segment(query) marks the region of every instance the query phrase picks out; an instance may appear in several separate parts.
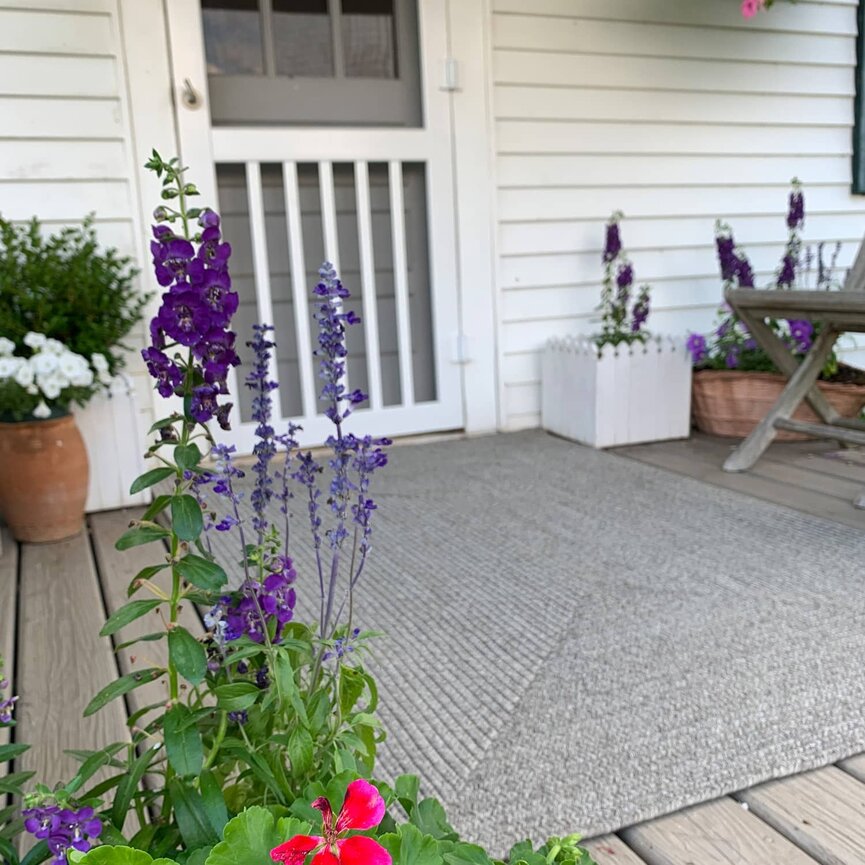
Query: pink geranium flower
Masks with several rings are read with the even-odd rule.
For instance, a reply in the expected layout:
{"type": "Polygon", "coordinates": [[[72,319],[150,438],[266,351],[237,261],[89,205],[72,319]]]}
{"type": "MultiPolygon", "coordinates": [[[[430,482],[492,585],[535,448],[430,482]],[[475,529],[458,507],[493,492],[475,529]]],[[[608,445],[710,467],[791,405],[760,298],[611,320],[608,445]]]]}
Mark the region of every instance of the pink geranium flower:
{"type": "Polygon", "coordinates": [[[741,9],[742,16],[749,19],[753,17],[764,7],[766,0],[742,0],[741,9]]]}
{"type": "Polygon", "coordinates": [[[391,865],[391,855],[378,842],[367,836],[361,835],[345,836],[350,830],[367,830],[378,825],[385,814],[385,802],[376,788],[367,781],[360,779],[349,783],[339,815],[335,818],[329,801],[323,796],[312,802],[312,806],[322,812],[323,836],[296,835],[271,851],[271,859],[289,865],[303,865],[309,853],[314,853],[311,865],[391,865]]]}

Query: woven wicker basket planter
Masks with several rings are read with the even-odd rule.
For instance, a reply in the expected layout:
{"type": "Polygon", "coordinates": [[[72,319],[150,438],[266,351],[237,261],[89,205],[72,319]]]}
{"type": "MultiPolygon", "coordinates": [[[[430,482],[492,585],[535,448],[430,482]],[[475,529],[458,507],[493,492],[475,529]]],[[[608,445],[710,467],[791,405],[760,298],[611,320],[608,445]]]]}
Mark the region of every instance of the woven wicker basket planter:
{"type": "MultiPolygon", "coordinates": [[[[762,419],[779,397],[787,380],[778,374],[716,370],[703,370],[694,373],[692,387],[692,409],[695,422],[700,431],[718,436],[745,438],[762,419]]],[[[865,385],[821,381],[817,384],[828,400],[844,418],[857,417],[865,404],[865,385]]],[[[807,404],[803,402],[793,415],[794,419],[819,423],[819,419],[807,404]]],[[[776,440],[787,441],[807,440],[805,435],[779,430],[776,440]]]]}

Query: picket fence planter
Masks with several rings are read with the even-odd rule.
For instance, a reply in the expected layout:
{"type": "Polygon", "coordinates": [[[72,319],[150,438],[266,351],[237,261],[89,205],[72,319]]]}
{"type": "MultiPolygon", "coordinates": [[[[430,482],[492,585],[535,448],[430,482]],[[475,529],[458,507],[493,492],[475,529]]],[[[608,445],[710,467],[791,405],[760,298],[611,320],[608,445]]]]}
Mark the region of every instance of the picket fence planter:
{"type": "Polygon", "coordinates": [[[138,423],[138,407],[132,383],[127,376],[122,374],[114,379],[107,392],[95,395],[84,408],[74,407],[73,412],[85,444],[90,464],[90,476],[85,510],[89,512],[145,504],[150,500],[147,492],[129,495],[131,482],[146,469],[143,457],[144,446],[138,423]]]}
{"type": "Polygon", "coordinates": [[[644,345],[614,347],[606,344],[600,352],[592,340],[584,337],[568,337],[548,341],[543,354],[542,375],[542,422],[544,429],[569,439],[598,448],[652,441],[688,437],[690,429],[690,411],[692,364],[683,338],[653,337],[644,345]]]}

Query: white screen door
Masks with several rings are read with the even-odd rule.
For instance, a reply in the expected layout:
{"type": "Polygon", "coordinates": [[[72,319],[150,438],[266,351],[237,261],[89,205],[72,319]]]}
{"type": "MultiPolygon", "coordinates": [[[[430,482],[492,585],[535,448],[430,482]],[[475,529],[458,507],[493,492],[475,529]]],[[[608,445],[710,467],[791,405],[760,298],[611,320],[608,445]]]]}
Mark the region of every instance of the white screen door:
{"type": "MultiPolygon", "coordinates": [[[[315,19],[316,1],[238,0],[173,0],[167,6],[181,156],[202,191],[202,200],[218,201],[226,236],[233,246],[232,277],[242,303],[235,322],[242,358],[253,321],[274,323],[278,345],[273,369],[282,384],[274,394],[277,420],[301,423],[306,445],[323,441],[332,426],[321,414],[311,291],[321,260],[333,261],[352,295],[349,305],[362,317],[362,324],[350,329],[348,384],[369,393],[369,401],[353,413],[352,431],[394,436],[462,428],[463,424],[461,370],[452,357],[459,327],[455,248],[449,93],[439,85],[448,46],[444,0],[424,0],[387,33],[386,3],[325,0],[324,11],[337,9],[328,31],[315,19]],[[334,122],[345,93],[349,103],[374,100],[375,76],[399,105],[374,113],[373,125],[340,125],[334,122]],[[316,107],[316,79],[279,73],[292,61],[314,66],[318,55],[300,51],[317,29],[334,40],[319,39],[331,80],[322,78],[320,92],[326,108],[316,107]],[[213,48],[213,27],[223,26],[223,12],[262,13],[254,25],[229,16],[230,52],[213,48]],[[289,30],[290,16],[274,29],[273,17],[293,9],[303,14],[303,39],[289,30]],[[211,79],[220,101],[213,122],[207,77],[228,70],[226,81],[211,79]],[[416,78],[397,81],[399,64],[416,63],[416,78]],[[311,110],[321,114],[312,126],[290,113],[311,110]],[[239,74],[250,69],[265,82],[259,99],[255,79],[239,74]],[[242,105],[243,122],[231,122],[232,105],[242,105]],[[419,95],[421,106],[406,105],[410,93],[419,95]],[[407,56],[414,37],[418,58],[407,56]],[[300,94],[292,106],[292,87],[300,94]]],[[[235,400],[231,438],[240,451],[250,452],[254,441],[242,367],[231,385],[235,400]]],[[[359,123],[356,106],[349,122],[359,123]]]]}

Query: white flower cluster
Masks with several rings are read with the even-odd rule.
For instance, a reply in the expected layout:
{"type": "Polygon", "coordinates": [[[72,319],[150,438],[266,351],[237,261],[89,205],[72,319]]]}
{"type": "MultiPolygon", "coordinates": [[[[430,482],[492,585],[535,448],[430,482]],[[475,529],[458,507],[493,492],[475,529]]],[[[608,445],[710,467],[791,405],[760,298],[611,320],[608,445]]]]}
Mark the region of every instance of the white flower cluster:
{"type": "Polygon", "coordinates": [[[33,412],[36,418],[46,418],[52,413],[45,400],[56,400],[67,387],[91,387],[95,381],[107,386],[111,381],[108,363],[104,355],[97,353],[92,355],[89,364],[85,357],[71,351],[62,342],[37,332],[28,332],[24,338],[24,344],[32,350],[31,357],[14,357],[15,344],[6,337],[0,337],[0,379],[12,379],[30,394],[41,396],[41,400],[33,412]]]}

